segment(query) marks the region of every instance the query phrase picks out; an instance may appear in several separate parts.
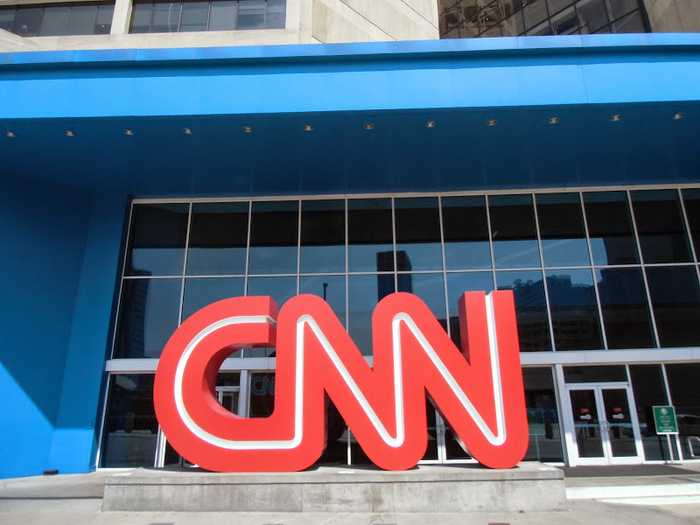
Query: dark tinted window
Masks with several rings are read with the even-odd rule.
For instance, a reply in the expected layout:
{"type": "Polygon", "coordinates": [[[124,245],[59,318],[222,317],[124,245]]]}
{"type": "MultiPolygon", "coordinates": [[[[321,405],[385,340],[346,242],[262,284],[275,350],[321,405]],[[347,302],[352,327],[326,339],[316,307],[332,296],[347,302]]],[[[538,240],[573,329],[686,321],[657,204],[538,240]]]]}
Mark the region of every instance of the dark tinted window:
{"type": "Polygon", "coordinates": [[[405,265],[398,270],[437,270],[442,269],[442,253],[438,203],[437,198],[417,198],[413,199],[395,199],[396,247],[397,253],[403,253],[405,258],[405,265]]]}
{"type": "Polygon", "coordinates": [[[391,203],[390,199],[371,199],[366,200],[348,200],[348,270],[351,272],[394,271],[393,243],[393,227],[391,203]]]}
{"type": "Polygon", "coordinates": [[[535,222],[534,206],[530,195],[500,195],[489,198],[489,210],[491,222],[491,232],[493,243],[494,260],[496,268],[524,268],[540,266],[540,259],[535,222]]]}
{"type": "Polygon", "coordinates": [[[631,193],[633,208],[639,236],[643,259],[645,263],[660,263],[687,262],[692,260],[686,230],[682,216],[677,192],[673,190],[655,190],[651,191],[636,191],[631,193]]]}
{"type": "Polygon", "coordinates": [[[301,252],[300,273],[323,272],[345,272],[345,203],[341,200],[333,200],[329,201],[302,201],[301,220],[301,252]]]}
{"type": "Polygon", "coordinates": [[[700,290],[695,266],[681,266],[679,267],[652,267],[646,269],[653,310],[658,332],[660,346],[665,347],[692,346],[700,344],[700,331],[698,327],[700,320],[700,290]]]}
{"type": "Polygon", "coordinates": [[[442,214],[444,239],[445,263],[447,269],[477,269],[488,268],[492,266],[490,253],[486,206],[484,197],[477,196],[475,197],[448,197],[442,198],[442,214]]]}
{"type": "Polygon", "coordinates": [[[296,273],[297,269],[298,217],[298,201],[281,201],[279,202],[256,202],[252,203],[249,263],[249,273],[254,274],[273,274],[296,273]]]}
{"type": "Polygon", "coordinates": [[[591,264],[587,244],[580,202],[578,194],[543,194],[536,197],[538,220],[542,245],[542,252],[545,266],[551,267],[570,266],[587,266],[591,264]]]}
{"type": "Polygon", "coordinates": [[[622,192],[606,192],[602,193],[584,193],[584,203],[588,228],[593,255],[594,264],[601,265],[633,264],[638,262],[637,248],[626,193],[622,192]]]}
{"type": "Polygon", "coordinates": [[[496,273],[497,290],[512,290],[514,295],[518,333],[521,351],[534,351],[551,350],[550,336],[542,271],[505,271],[496,273]]]}

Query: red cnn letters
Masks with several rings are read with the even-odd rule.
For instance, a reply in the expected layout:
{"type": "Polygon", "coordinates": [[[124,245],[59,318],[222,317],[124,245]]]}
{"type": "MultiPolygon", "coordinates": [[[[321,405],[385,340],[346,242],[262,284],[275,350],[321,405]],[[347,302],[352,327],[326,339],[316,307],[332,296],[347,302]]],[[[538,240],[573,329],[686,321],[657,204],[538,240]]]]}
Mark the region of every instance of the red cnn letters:
{"type": "Polygon", "coordinates": [[[300,295],[288,301],[277,315],[276,304],[268,297],[243,297],[227,299],[205,307],[186,320],[173,335],[162,353],[155,378],[154,399],[157,418],[169,442],[184,458],[208,470],[224,472],[263,471],[297,471],[309,467],[322,455],[326,439],[325,394],[332,400],[368,457],[379,467],[390,470],[411,469],[423,456],[427,447],[426,392],[474,458],[490,468],[511,468],[523,459],[529,441],[513,297],[511,292],[497,291],[487,295],[482,292],[466,292],[460,300],[461,353],[423,302],[409,293],[390,294],[377,305],[373,317],[373,367],[369,366],[327,303],[313,295],[300,295]],[[276,381],[274,413],[268,418],[244,419],[225,410],[215,398],[216,376],[223,361],[235,351],[250,346],[276,347],[276,381]]]}

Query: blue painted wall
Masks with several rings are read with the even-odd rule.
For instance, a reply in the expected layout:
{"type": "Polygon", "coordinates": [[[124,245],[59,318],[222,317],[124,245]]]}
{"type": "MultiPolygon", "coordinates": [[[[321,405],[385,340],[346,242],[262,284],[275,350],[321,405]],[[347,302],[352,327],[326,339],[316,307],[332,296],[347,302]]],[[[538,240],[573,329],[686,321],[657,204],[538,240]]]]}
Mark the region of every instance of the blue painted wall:
{"type": "Polygon", "coordinates": [[[37,475],[48,469],[58,469],[62,472],[88,471],[94,454],[95,422],[102,373],[124,212],[124,200],[99,198],[82,192],[57,186],[5,179],[0,194],[0,390],[0,417],[2,421],[0,436],[0,477],[37,475]],[[110,221],[109,216],[118,217],[118,221],[110,221]]]}

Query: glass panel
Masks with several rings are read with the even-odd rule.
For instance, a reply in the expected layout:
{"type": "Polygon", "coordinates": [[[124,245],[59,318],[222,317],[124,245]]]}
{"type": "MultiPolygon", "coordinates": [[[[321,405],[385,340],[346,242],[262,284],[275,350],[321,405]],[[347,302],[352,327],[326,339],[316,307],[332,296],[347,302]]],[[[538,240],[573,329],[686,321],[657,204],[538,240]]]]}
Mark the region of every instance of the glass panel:
{"type": "Polygon", "coordinates": [[[132,10],[132,18],[130,32],[133,33],[147,33],[151,31],[151,24],[153,13],[153,4],[134,3],[132,10]]]}
{"type": "Polygon", "coordinates": [[[211,3],[209,18],[209,31],[217,31],[232,30],[236,28],[236,22],[238,6],[238,1],[216,1],[211,3]]]}
{"type": "Polygon", "coordinates": [[[612,349],[633,348],[646,348],[654,346],[654,341],[649,308],[641,268],[609,268],[596,271],[596,275],[608,347],[612,349]]]}
{"type": "Polygon", "coordinates": [[[198,275],[245,274],[246,250],[248,227],[248,203],[194,203],[190,231],[190,239],[188,248],[187,275],[198,275]]]}
{"type": "Polygon", "coordinates": [[[270,29],[281,29],[285,27],[286,9],[286,0],[267,0],[267,7],[265,23],[265,28],[270,29]]]}
{"type": "Polygon", "coordinates": [[[573,0],[547,0],[549,7],[549,13],[554,14],[566,8],[571,6],[573,4],[573,0]]]}
{"type": "Polygon", "coordinates": [[[206,31],[209,7],[210,3],[208,2],[193,2],[189,1],[182,4],[182,11],[180,25],[180,32],[202,31],[206,31]]]}
{"type": "Polygon", "coordinates": [[[666,437],[656,435],[652,407],[656,405],[667,405],[668,403],[662,373],[661,365],[630,365],[629,367],[637,414],[646,461],[659,460],[670,460],[666,437]]]}
{"type": "Polygon", "coordinates": [[[94,33],[95,23],[97,15],[97,11],[98,7],[95,5],[75,5],[71,7],[70,16],[66,33],[66,35],[90,35],[94,33]]]}
{"type": "Polygon", "coordinates": [[[554,337],[556,350],[594,350],[603,348],[593,278],[591,271],[587,270],[554,270],[546,272],[554,337]]]}
{"type": "Polygon", "coordinates": [[[586,217],[593,255],[594,265],[605,265],[632,264],[639,262],[630,213],[626,194],[622,192],[606,192],[602,193],[584,193],[584,200],[586,217]]]}
{"type": "Polygon", "coordinates": [[[609,20],[608,21],[607,9],[603,0],[589,0],[586,2],[581,2],[577,3],[577,8],[581,21],[582,29],[581,31],[583,34],[594,33],[608,24],[609,20]]]}
{"type": "Polygon", "coordinates": [[[44,16],[41,25],[39,36],[61,36],[65,34],[70,8],[67,6],[49,6],[44,9],[44,16]]]}
{"type": "Polygon", "coordinates": [[[333,200],[331,201],[302,201],[301,226],[301,242],[300,273],[345,272],[345,204],[343,200],[333,200]]]}
{"type": "Polygon", "coordinates": [[[110,33],[113,16],[114,9],[114,5],[99,5],[98,12],[95,24],[94,34],[108,34],[110,33]]]}
{"type": "Polygon", "coordinates": [[[13,8],[9,9],[0,9],[0,29],[8,31],[13,31],[14,19],[15,19],[16,9],[13,8]]]}
{"type": "Polygon", "coordinates": [[[446,331],[447,330],[444,280],[442,273],[431,273],[419,274],[415,273],[413,274],[402,274],[398,276],[398,291],[412,293],[421,299],[427,306],[446,331]]]}
{"type": "Polygon", "coordinates": [[[249,418],[260,418],[269,417],[274,412],[275,378],[275,374],[266,372],[255,372],[250,375],[250,395],[249,418]]]}
{"type": "Polygon", "coordinates": [[[649,32],[640,11],[637,11],[617,20],[609,26],[611,33],[640,33],[649,32]]]}
{"type": "Polygon", "coordinates": [[[675,408],[681,445],[684,459],[693,459],[692,451],[696,457],[700,456],[700,390],[697,386],[698,378],[700,378],[700,362],[669,365],[665,365],[672,400],[675,408]]]}
{"type": "Polygon", "coordinates": [[[637,456],[633,427],[626,390],[622,389],[603,389],[602,393],[605,415],[605,419],[610,427],[609,432],[610,443],[613,457],[632,457],[637,456]]]}
{"type": "MultiPolygon", "coordinates": [[[[297,295],[297,277],[249,277],[247,296],[270,296],[277,304],[279,310],[289,299],[297,295]]],[[[243,357],[265,357],[274,355],[274,348],[252,348],[244,350],[243,357]]]]}
{"type": "Polygon", "coordinates": [[[692,346],[700,344],[700,331],[697,326],[700,321],[700,292],[695,266],[683,266],[681,267],[652,267],[646,269],[653,310],[658,332],[660,347],[692,346]]]}
{"type": "Polygon", "coordinates": [[[252,202],[252,209],[249,264],[249,274],[273,274],[296,273],[297,269],[298,213],[298,202],[294,201],[281,202],[252,202]]]}
{"type": "Polygon", "coordinates": [[[182,4],[179,2],[165,2],[161,3],[155,3],[153,7],[153,20],[151,32],[157,33],[164,32],[177,32],[179,26],[180,12],[182,4]]]}
{"type": "Polygon", "coordinates": [[[345,280],[345,276],[315,276],[311,277],[300,277],[300,294],[312,294],[323,298],[329,304],[343,326],[346,326],[346,301],[345,280]]]}
{"type": "Polygon", "coordinates": [[[692,261],[685,227],[683,222],[678,194],[675,190],[655,190],[653,191],[635,191],[631,193],[632,202],[638,231],[643,258],[645,263],[667,263],[692,261]]]}
{"type": "Polygon", "coordinates": [[[639,8],[639,0],[613,0],[609,2],[612,15],[614,19],[619,18],[639,8]]]}
{"type": "Polygon", "coordinates": [[[479,269],[491,267],[491,254],[489,244],[485,197],[478,196],[476,197],[447,197],[442,199],[442,209],[445,261],[447,269],[479,269]]]}
{"type": "Polygon", "coordinates": [[[159,357],[166,343],[178,325],[180,296],[182,283],[181,279],[124,279],[123,284],[114,354],[114,358],[152,358],[159,357]]]}
{"type": "Polygon", "coordinates": [[[12,30],[13,33],[23,37],[31,37],[38,36],[43,14],[43,7],[37,7],[35,8],[25,8],[17,9],[12,30]]]}
{"type": "Polygon", "coordinates": [[[189,208],[188,204],[152,204],[147,205],[133,205],[130,239],[125,274],[135,276],[168,275],[183,275],[184,250],[189,208]]]}
{"type": "Polygon", "coordinates": [[[696,254],[700,253],[700,189],[682,190],[685,209],[696,254]]]}
{"type": "Polygon", "coordinates": [[[493,274],[490,272],[469,272],[467,273],[447,273],[447,288],[449,309],[450,315],[449,320],[450,334],[453,341],[457,347],[461,349],[459,317],[458,301],[465,291],[482,291],[489,293],[494,290],[493,279],[493,274]]]}
{"type": "Polygon", "coordinates": [[[238,29],[264,29],[265,0],[240,0],[239,4],[238,23],[238,29]]]}
{"type": "Polygon", "coordinates": [[[603,457],[603,450],[595,398],[595,394],[594,390],[570,390],[574,423],[575,434],[579,457],[584,458],[594,458],[603,457]]]}
{"type": "Polygon", "coordinates": [[[542,271],[505,271],[496,273],[497,290],[513,290],[518,328],[518,333],[521,351],[542,351],[551,350],[549,327],[542,271]]]}
{"type": "Polygon", "coordinates": [[[187,278],[185,282],[182,317],[183,321],[202,308],[217,301],[233,297],[240,297],[244,295],[245,287],[245,280],[241,276],[240,278],[187,278]]]}
{"type": "Polygon", "coordinates": [[[563,452],[555,391],[551,368],[524,368],[523,376],[526,404],[528,416],[529,442],[528,450],[524,459],[531,461],[563,461],[563,452]]]}
{"type": "Polygon", "coordinates": [[[565,382],[570,383],[607,382],[612,382],[619,381],[623,382],[627,381],[627,373],[624,365],[611,365],[609,366],[568,366],[564,367],[565,382]]]}
{"type": "Polygon", "coordinates": [[[401,262],[398,271],[423,270],[441,270],[443,266],[438,205],[437,198],[419,198],[415,199],[395,199],[395,207],[397,260],[401,262]]]}
{"type": "Polygon", "coordinates": [[[525,6],[523,11],[526,29],[530,29],[546,20],[547,18],[547,9],[544,0],[530,0],[525,6]]]}
{"type": "Polygon", "coordinates": [[[158,425],[153,404],[153,389],[154,375],[138,374],[123,375],[110,375],[101,456],[101,467],[110,468],[139,467],[154,467],[158,425]]]}
{"type": "Polygon", "coordinates": [[[363,355],[372,355],[372,328],[371,321],[373,312],[378,302],[386,296],[395,292],[393,274],[381,274],[377,275],[351,275],[348,279],[348,322],[349,334],[363,355]]]}
{"type": "Polygon", "coordinates": [[[349,272],[386,271],[394,271],[393,246],[393,233],[391,199],[368,199],[366,200],[348,200],[348,268],[349,272]]]}
{"type": "Polygon", "coordinates": [[[506,195],[489,197],[489,210],[491,218],[491,225],[495,265],[497,269],[506,268],[520,268],[537,267],[541,265],[535,225],[535,215],[531,195],[506,195]]]}
{"type": "Polygon", "coordinates": [[[543,194],[536,196],[538,219],[544,264],[549,267],[574,266],[587,266],[591,265],[579,198],[579,194],[543,194]]]}

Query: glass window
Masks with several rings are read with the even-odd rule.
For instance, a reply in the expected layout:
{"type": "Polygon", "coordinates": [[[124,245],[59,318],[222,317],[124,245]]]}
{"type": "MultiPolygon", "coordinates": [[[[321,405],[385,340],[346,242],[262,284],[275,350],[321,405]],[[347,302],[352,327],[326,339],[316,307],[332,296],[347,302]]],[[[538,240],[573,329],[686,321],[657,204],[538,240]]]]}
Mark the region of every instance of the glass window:
{"type": "Polygon", "coordinates": [[[395,199],[396,240],[397,260],[403,262],[399,266],[398,271],[423,270],[439,270],[443,268],[438,202],[437,198],[416,198],[412,199],[395,199]]]}
{"type": "Polygon", "coordinates": [[[700,292],[695,266],[681,266],[679,267],[647,267],[646,271],[654,315],[661,347],[693,346],[700,344],[700,331],[697,326],[700,321],[700,292]]]}
{"type": "Polygon", "coordinates": [[[493,242],[494,259],[496,268],[526,268],[539,267],[541,264],[535,224],[535,215],[531,195],[498,195],[489,198],[489,210],[491,221],[491,231],[493,242]]]}
{"type": "Polygon", "coordinates": [[[390,199],[368,199],[366,200],[348,200],[348,271],[355,272],[394,271],[392,210],[390,199]]]}
{"type": "Polygon", "coordinates": [[[544,264],[549,267],[574,266],[590,266],[590,261],[579,197],[575,192],[568,194],[542,194],[536,196],[538,219],[544,264]]]}
{"type": "Polygon", "coordinates": [[[637,268],[609,268],[596,271],[596,276],[603,317],[608,348],[612,349],[635,348],[645,348],[654,346],[654,342],[646,291],[641,269],[637,268]]]}
{"type": "Polygon", "coordinates": [[[586,217],[594,261],[594,265],[611,265],[632,264],[639,263],[636,244],[626,193],[622,192],[601,192],[599,193],[584,193],[584,201],[586,217]]]}
{"type": "Polygon", "coordinates": [[[153,6],[153,15],[151,31],[155,33],[170,32],[177,32],[179,28],[180,11],[182,4],[179,2],[156,2],[153,6]]]}
{"type": "Polygon", "coordinates": [[[427,306],[446,331],[447,329],[444,279],[442,273],[414,273],[412,274],[402,274],[398,276],[398,291],[412,293],[421,299],[427,306]]]}
{"type": "Polygon", "coordinates": [[[442,210],[444,241],[445,263],[447,269],[483,269],[491,267],[491,254],[489,245],[488,228],[485,198],[481,196],[473,197],[448,197],[442,198],[442,210]]]}
{"type": "Polygon", "coordinates": [[[624,365],[607,365],[603,366],[565,366],[564,371],[565,381],[569,383],[608,382],[624,382],[628,381],[626,369],[624,365]]]}
{"type": "Polygon", "coordinates": [[[95,23],[97,15],[98,5],[75,5],[71,7],[70,14],[66,35],[88,35],[94,33],[95,23]]]}
{"type": "Polygon", "coordinates": [[[549,298],[556,350],[594,350],[603,348],[593,279],[591,270],[554,270],[546,272],[549,298]]]}
{"type": "Polygon", "coordinates": [[[264,29],[265,0],[239,0],[238,29],[264,29]]]}
{"type": "Polygon", "coordinates": [[[300,294],[310,294],[318,296],[324,299],[329,305],[338,318],[342,325],[346,327],[346,299],[345,276],[305,276],[300,278],[300,294]]]}
{"type": "Polygon", "coordinates": [[[245,282],[243,277],[238,278],[187,278],[185,282],[182,317],[183,321],[199,310],[217,301],[233,297],[241,297],[245,295],[245,282]]]}
{"type": "Polygon", "coordinates": [[[505,271],[496,273],[497,290],[512,290],[514,295],[518,333],[521,351],[542,351],[551,350],[549,327],[542,271],[505,271]]]}
{"type": "Polygon", "coordinates": [[[329,201],[302,201],[301,224],[301,240],[300,273],[336,273],[345,271],[345,205],[343,200],[333,200],[329,201]]]}
{"type": "Polygon", "coordinates": [[[298,201],[293,201],[271,202],[252,202],[251,232],[250,237],[249,270],[250,274],[282,274],[297,273],[298,212],[298,201]]]}
{"type": "Polygon", "coordinates": [[[461,349],[460,332],[458,301],[465,292],[470,291],[483,291],[487,294],[494,290],[493,277],[492,272],[468,272],[450,273],[446,274],[449,311],[449,320],[450,336],[457,347],[461,349]]]}
{"type": "Polygon", "coordinates": [[[189,1],[182,4],[182,11],[180,25],[180,32],[203,31],[207,31],[207,22],[210,2],[199,2],[189,1]]]}
{"type": "Polygon", "coordinates": [[[245,273],[248,226],[248,203],[242,202],[232,203],[194,203],[192,210],[192,216],[190,228],[190,238],[187,255],[187,275],[204,275],[241,274],[245,273]]]}
{"type": "Polygon", "coordinates": [[[395,292],[394,274],[376,274],[374,275],[351,275],[348,279],[348,327],[350,336],[363,355],[372,355],[372,314],[379,301],[388,295],[395,292]]]}
{"type": "Polygon", "coordinates": [[[236,27],[236,23],[238,8],[238,1],[215,1],[211,3],[209,18],[209,31],[217,31],[234,30],[236,27]]]}
{"type": "Polygon", "coordinates": [[[132,18],[130,32],[133,33],[150,33],[153,14],[153,4],[138,3],[134,3],[132,10],[132,18]]]}
{"type": "Polygon", "coordinates": [[[12,8],[10,9],[0,9],[0,29],[8,31],[13,31],[14,19],[15,19],[16,9],[12,8]]]}
{"type": "Polygon", "coordinates": [[[690,229],[692,239],[696,254],[700,253],[700,189],[687,189],[682,192],[686,214],[690,229]]]}
{"type": "Polygon", "coordinates": [[[23,37],[31,37],[38,36],[43,15],[43,7],[34,7],[32,8],[25,8],[17,9],[12,30],[13,33],[23,37]]]}
{"type": "Polygon", "coordinates": [[[95,24],[94,34],[108,34],[110,33],[113,16],[114,8],[114,4],[108,5],[99,5],[98,12],[95,24]]]}
{"type": "Polygon", "coordinates": [[[617,20],[612,24],[609,27],[611,33],[640,33],[649,32],[639,10],[617,20]]]}
{"type": "Polygon", "coordinates": [[[285,27],[286,9],[286,0],[267,0],[267,7],[266,12],[265,27],[269,29],[279,29],[285,27]]]}
{"type": "Polygon", "coordinates": [[[680,440],[684,459],[692,459],[691,446],[696,458],[700,453],[700,414],[700,391],[697,387],[697,383],[700,376],[700,363],[685,363],[681,364],[665,365],[672,401],[675,408],[680,440]]]}
{"type": "Polygon", "coordinates": [[[115,345],[114,358],[154,358],[159,357],[166,343],[178,326],[179,320],[180,297],[182,284],[181,279],[125,279],[123,283],[117,332],[118,336],[115,345]]]}
{"type": "Polygon", "coordinates": [[[630,13],[635,10],[639,9],[639,0],[613,0],[609,1],[610,8],[613,19],[617,19],[630,13]]]}
{"type": "Polygon", "coordinates": [[[670,460],[666,437],[656,435],[652,406],[668,405],[661,365],[630,365],[629,367],[637,414],[646,461],[659,460],[670,460]]]}
{"type": "Polygon", "coordinates": [[[70,10],[70,6],[48,6],[44,8],[44,14],[39,32],[39,36],[61,36],[66,34],[66,27],[70,10]]]}
{"type": "Polygon", "coordinates": [[[652,191],[637,191],[631,192],[632,203],[639,236],[643,259],[645,263],[659,263],[688,262],[692,260],[689,248],[687,235],[682,216],[678,194],[675,190],[654,190],[652,191]]]}
{"type": "Polygon", "coordinates": [[[583,34],[593,33],[597,32],[609,23],[607,12],[607,9],[603,0],[589,0],[586,2],[581,2],[577,3],[577,9],[581,19],[582,31],[583,34]]]}
{"type": "Polygon", "coordinates": [[[544,461],[559,462],[563,461],[563,452],[559,420],[557,409],[557,404],[552,372],[551,368],[524,368],[523,375],[529,433],[529,446],[524,459],[530,461],[544,461]]]}
{"type": "MultiPolygon", "coordinates": [[[[279,310],[288,300],[297,295],[297,281],[296,277],[249,277],[248,284],[247,296],[270,296],[277,304],[279,310]]],[[[274,355],[275,348],[252,348],[244,350],[243,357],[265,357],[274,355]]]]}
{"type": "Polygon", "coordinates": [[[523,10],[526,29],[530,29],[543,22],[547,19],[547,9],[544,0],[529,0],[523,10]]]}
{"type": "Polygon", "coordinates": [[[101,467],[110,468],[139,467],[153,467],[155,455],[158,427],[153,402],[153,390],[154,376],[150,374],[120,374],[110,376],[109,381],[106,412],[105,416],[101,458],[101,467]]]}
{"type": "Polygon", "coordinates": [[[184,251],[189,209],[189,204],[137,204],[133,206],[129,247],[127,256],[126,275],[150,276],[155,275],[183,275],[184,251]]]}

